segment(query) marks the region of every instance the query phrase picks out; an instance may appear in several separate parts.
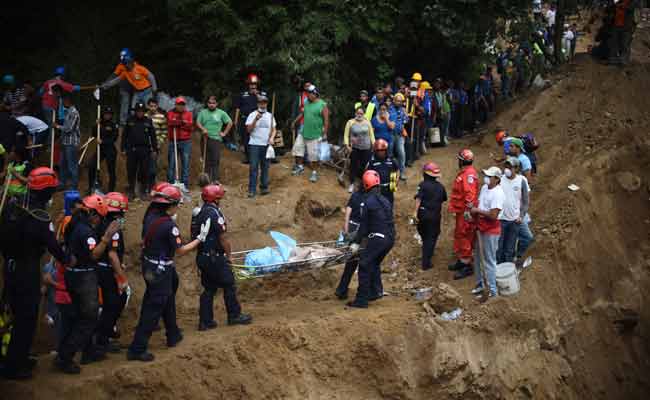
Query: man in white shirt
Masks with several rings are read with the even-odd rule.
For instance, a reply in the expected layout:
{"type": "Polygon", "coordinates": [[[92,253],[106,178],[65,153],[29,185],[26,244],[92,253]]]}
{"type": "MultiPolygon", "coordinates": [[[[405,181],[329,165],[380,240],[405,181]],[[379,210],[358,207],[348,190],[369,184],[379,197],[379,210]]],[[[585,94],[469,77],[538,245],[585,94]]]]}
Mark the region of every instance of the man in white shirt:
{"type": "Polygon", "coordinates": [[[519,167],[519,160],[515,157],[510,156],[506,159],[504,171],[505,178],[502,179],[500,185],[504,193],[505,197],[503,208],[499,215],[499,219],[501,226],[501,232],[497,254],[497,263],[510,262],[514,261],[515,250],[516,244],[523,218],[527,214],[529,199],[528,185],[525,178],[518,173],[519,167]]]}
{"type": "Polygon", "coordinates": [[[550,37],[554,37],[554,30],[556,18],[556,6],[552,4],[546,13],[546,19],[547,25],[549,32],[550,37]]]}
{"type": "Polygon", "coordinates": [[[489,291],[489,297],[494,297],[498,295],[496,283],[496,257],[501,231],[501,226],[498,218],[499,214],[504,207],[505,197],[503,190],[500,185],[502,173],[498,167],[494,166],[486,170],[483,170],[484,178],[484,184],[479,195],[479,206],[471,209],[470,213],[478,219],[478,235],[477,239],[481,244],[474,247],[474,270],[477,284],[471,293],[479,295],[484,289],[484,284],[487,284],[489,291]],[[483,282],[483,275],[481,272],[481,266],[485,271],[487,282],[483,282]],[[478,252],[482,249],[482,254],[478,252]]]}
{"type": "Polygon", "coordinates": [[[269,167],[270,161],[266,157],[268,146],[273,144],[276,131],[276,122],[273,115],[267,111],[268,103],[268,98],[264,95],[258,95],[258,109],[250,113],[247,118],[245,124],[250,137],[248,144],[248,152],[250,165],[249,180],[249,189],[248,198],[254,198],[256,194],[258,172],[261,168],[261,176],[260,183],[261,195],[266,195],[270,193],[269,188],[269,167]]]}

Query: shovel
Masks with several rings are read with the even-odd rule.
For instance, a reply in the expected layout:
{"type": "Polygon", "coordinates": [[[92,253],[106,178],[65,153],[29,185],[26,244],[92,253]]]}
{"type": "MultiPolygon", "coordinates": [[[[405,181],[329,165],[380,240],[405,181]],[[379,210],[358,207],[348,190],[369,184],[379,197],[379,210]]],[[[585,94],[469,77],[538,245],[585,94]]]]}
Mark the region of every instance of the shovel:
{"type": "Polygon", "coordinates": [[[178,158],[177,135],[177,131],[175,126],[173,129],[174,158],[175,162],[175,178],[173,186],[177,187],[182,193],[181,203],[186,196],[183,190],[183,184],[179,180],[179,162],[178,158]]]}
{"type": "Polygon", "coordinates": [[[54,154],[55,134],[56,114],[56,110],[52,110],[52,121],[51,128],[50,149],[50,169],[54,169],[54,154]]]}
{"type": "Polygon", "coordinates": [[[99,183],[99,179],[101,167],[101,145],[100,147],[101,139],[101,127],[99,122],[101,118],[100,88],[96,88],[93,93],[94,98],[97,100],[97,128],[96,135],[97,139],[96,148],[96,168],[95,181],[93,185],[95,194],[103,195],[99,183]]]}

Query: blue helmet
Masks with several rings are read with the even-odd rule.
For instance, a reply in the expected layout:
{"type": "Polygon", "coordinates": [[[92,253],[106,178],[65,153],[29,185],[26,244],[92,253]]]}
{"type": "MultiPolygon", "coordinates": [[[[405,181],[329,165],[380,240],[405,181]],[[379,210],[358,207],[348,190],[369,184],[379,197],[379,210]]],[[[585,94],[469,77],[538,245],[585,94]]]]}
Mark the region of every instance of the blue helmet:
{"type": "Polygon", "coordinates": [[[14,76],[10,74],[7,74],[3,76],[2,81],[3,84],[10,85],[15,84],[15,78],[14,76]]]}
{"type": "Polygon", "coordinates": [[[123,48],[120,52],[120,62],[124,63],[125,64],[133,59],[133,56],[131,52],[128,48],[123,48]]]}
{"type": "Polygon", "coordinates": [[[55,76],[61,76],[65,75],[65,67],[63,66],[59,66],[55,68],[54,72],[55,76]]]}

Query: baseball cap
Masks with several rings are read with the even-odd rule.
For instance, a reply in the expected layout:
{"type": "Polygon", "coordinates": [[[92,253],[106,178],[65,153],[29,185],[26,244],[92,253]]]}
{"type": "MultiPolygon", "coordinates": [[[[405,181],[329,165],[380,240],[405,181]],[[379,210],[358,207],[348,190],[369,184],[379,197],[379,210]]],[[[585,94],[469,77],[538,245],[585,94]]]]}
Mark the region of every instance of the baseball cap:
{"type": "Polygon", "coordinates": [[[502,172],[501,169],[495,166],[493,166],[491,167],[483,170],[483,174],[490,177],[496,177],[500,178],[502,176],[502,172]]]}
{"type": "Polygon", "coordinates": [[[186,104],[186,101],[184,97],[180,96],[175,99],[175,104],[184,104],[182,105],[186,104]]]}
{"type": "Polygon", "coordinates": [[[361,90],[360,93],[360,95],[364,95],[368,96],[368,91],[366,90],[361,90]]]}
{"type": "Polygon", "coordinates": [[[508,164],[513,167],[518,167],[520,166],[520,162],[518,158],[517,157],[509,156],[508,156],[505,161],[505,164],[508,164]]]}
{"type": "Polygon", "coordinates": [[[257,96],[257,102],[268,102],[269,100],[267,96],[261,94],[257,96]]]}
{"type": "Polygon", "coordinates": [[[315,85],[311,85],[307,88],[307,92],[310,93],[312,93],[316,95],[319,95],[319,92],[315,85]]]}
{"type": "Polygon", "coordinates": [[[523,150],[524,148],[524,144],[522,140],[518,138],[515,137],[515,138],[510,139],[510,144],[513,144],[517,146],[521,149],[523,150]]]}

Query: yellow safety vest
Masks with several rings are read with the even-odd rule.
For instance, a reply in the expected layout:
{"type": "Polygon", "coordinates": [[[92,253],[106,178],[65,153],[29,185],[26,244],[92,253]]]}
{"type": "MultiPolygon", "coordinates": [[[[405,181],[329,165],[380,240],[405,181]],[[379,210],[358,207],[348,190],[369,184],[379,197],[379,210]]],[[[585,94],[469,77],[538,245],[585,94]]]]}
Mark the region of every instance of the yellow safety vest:
{"type": "MultiPolygon", "coordinates": [[[[369,121],[371,121],[374,113],[375,108],[375,104],[373,102],[369,102],[365,110],[365,118],[369,121]]],[[[355,110],[362,106],[361,102],[357,102],[354,106],[355,110]]]]}

